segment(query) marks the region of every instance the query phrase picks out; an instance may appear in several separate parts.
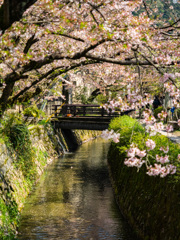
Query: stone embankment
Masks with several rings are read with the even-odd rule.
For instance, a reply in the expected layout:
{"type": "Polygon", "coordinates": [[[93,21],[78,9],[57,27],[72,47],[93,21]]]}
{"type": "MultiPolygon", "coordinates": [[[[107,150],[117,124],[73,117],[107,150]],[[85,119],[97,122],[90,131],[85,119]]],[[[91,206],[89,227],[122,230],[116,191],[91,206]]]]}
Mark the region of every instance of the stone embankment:
{"type": "Polygon", "coordinates": [[[1,138],[0,153],[0,239],[10,239],[16,232],[16,227],[18,226],[19,214],[24,204],[25,200],[31,189],[33,184],[36,182],[46,166],[52,162],[58,155],[54,146],[56,144],[51,141],[46,131],[42,125],[38,125],[29,127],[29,130],[31,142],[31,149],[33,156],[31,163],[28,159],[23,159],[19,157],[20,155],[17,149],[15,151],[9,143],[5,142],[1,138]],[[31,174],[28,170],[28,167],[32,171],[31,174]],[[24,172],[28,172],[28,176],[25,175],[24,172]]]}

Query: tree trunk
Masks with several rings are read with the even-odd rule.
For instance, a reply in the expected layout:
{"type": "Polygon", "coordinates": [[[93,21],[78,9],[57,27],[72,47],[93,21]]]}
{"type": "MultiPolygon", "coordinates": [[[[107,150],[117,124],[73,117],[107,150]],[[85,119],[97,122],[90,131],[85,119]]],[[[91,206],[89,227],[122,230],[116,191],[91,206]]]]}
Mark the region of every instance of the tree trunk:
{"type": "Polygon", "coordinates": [[[4,0],[4,2],[1,7],[0,10],[0,29],[4,31],[12,25],[15,21],[19,21],[21,18],[26,9],[27,9],[37,1],[38,0],[25,0],[21,1],[17,0],[4,0]]]}

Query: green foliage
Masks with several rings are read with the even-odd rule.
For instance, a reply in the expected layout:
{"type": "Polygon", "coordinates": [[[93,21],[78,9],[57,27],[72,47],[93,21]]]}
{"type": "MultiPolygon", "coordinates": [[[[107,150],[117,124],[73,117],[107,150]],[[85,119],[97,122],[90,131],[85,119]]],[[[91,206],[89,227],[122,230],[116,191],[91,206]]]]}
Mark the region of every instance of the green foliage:
{"type": "Polygon", "coordinates": [[[4,143],[5,142],[8,147],[9,145],[9,148],[11,144],[8,137],[10,134],[10,130],[12,125],[17,124],[21,124],[22,122],[22,115],[21,115],[18,113],[8,113],[10,114],[5,114],[3,119],[2,119],[0,123],[1,123],[0,134],[1,140],[2,138],[4,143]]]}
{"type": "MultiPolygon", "coordinates": [[[[166,154],[159,150],[162,146],[166,148],[168,145],[169,149],[169,152],[168,152],[170,163],[173,164],[179,168],[180,168],[180,164],[178,161],[178,154],[180,154],[180,149],[179,145],[175,144],[169,140],[166,136],[158,134],[154,136],[149,136],[149,134],[145,132],[145,130],[143,126],[136,120],[131,118],[130,117],[125,115],[121,117],[113,119],[109,125],[109,129],[113,129],[115,132],[119,132],[120,134],[120,142],[115,144],[116,143],[112,143],[112,147],[118,149],[119,151],[118,156],[120,157],[115,161],[119,161],[124,160],[127,156],[126,152],[129,147],[133,143],[141,150],[142,150],[146,149],[146,145],[145,143],[148,139],[152,139],[155,142],[156,146],[154,149],[149,152],[149,159],[148,157],[149,164],[153,164],[157,161],[155,159],[157,154],[161,156],[166,154]]],[[[179,178],[180,173],[179,169],[176,174],[177,175],[171,175],[171,177],[175,179],[179,178]]]]}
{"type": "Polygon", "coordinates": [[[121,116],[117,118],[114,118],[109,125],[109,129],[113,129],[116,132],[120,131],[121,132],[131,132],[133,128],[134,130],[135,131],[139,131],[143,133],[144,132],[144,128],[142,126],[137,120],[130,117],[126,115],[122,116],[121,116]]]}
{"type": "Polygon", "coordinates": [[[0,232],[0,239],[5,240],[10,240],[14,239],[15,232],[14,227],[15,226],[17,226],[19,221],[19,213],[16,202],[11,199],[10,194],[11,193],[8,193],[6,201],[4,201],[1,197],[0,200],[0,219],[1,223],[0,232]]]}
{"type": "Polygon", "coordinates": [[[74,91],[74,95],[75,101],[77,101],[83,104],[88,104],[89,102],[88,100],[87,87],[79,87],[81,86],[77,87],[75,93],[74,91]]]}
{"type": "Polygon", "coordinates": [[[17,158],[15,162],[15,166],[21,169],[22,172],[26,179],[31,180],[29,181],[34,181],[36,177],[36,173],[37,174],[35,165],[34,160],[34,155],[32,150],[30,138],[29,133],[29,131],[26,125],[24,124],[16,124],[12,126],[11,126],[10,130],[7,136],[8,136],[9,139],[17,155],[17,158]]]}
{"type": "Polygon", "coordinates": [[[154,110],[154,116],[157,120],[158,117],[158,114],[162,112],[160,111],[163,111],[163,107],[161,106],[155,109],[154,110]]]}
{"type": "Polygon", "coordinates": [[[12,113],[14,114],[9,114],[5,116],[2,122],[2,127],[0,131],[1,138],[5,141],[6,145],[13,154],[13,151],[17,152],[16,153],[16,158],[14,161],[15,167],[19,168],[22,172],[24,176],[28,181],[30,186],[36,177],[37,172],[35,167],[34,158],[34,153],[32,150],[28,127],[23,123],[21,115],[12,113]]]}
{"type": "Polygon", "coordinates": [[[120,138],[120,142],[116,144],[112,142],[108,154],[108,159],[112,182],[117,201],[124,215],[136,230],[142,239],[178,239],[179,235],[179,223],[180,215],[179,206],[180,202],[179,195],[180,183],[179,179],[180,175],[180,170],[179,162],[177,159],[178,154],[180,154],[180,147],[169,140],[166,136],[158,134],[155,136],[151,136],[138,130],[137,128],[133,130],[132,125],[135,121],[126,116],[115,119],[110,123],[112,130],[114,126],[116,128],[121,127],[119,131],[121,135],[120,138]],[[141,150],[145,149],[145,142],[149,138],[156,142],[156,147],[150,151],[149,164],[154,164],[156,154],[165,155],[160,149],[161,146],[165,147],[169,146],[169,154],[170,163],[177,166],[177,172],[173,175],[169,175],[165,178],[155,177],[151,177],[146,174],[147,170],[146,166],[144,163],[140,170],[134,167],[127,167],[124,163],[125,158],[127,158],[127,150],[129,147],[131,142],[134,142],[141,150]],[[162,224],[162,220],[165,231],[160,231],[162,224]],[[175,222],[176,227],[172,227],[170,223],[175,222]],[[130,128],[131,134],[129,134],[129,126],[130,128]],[[125,117],[125,121],[121,120],[125,117]]]}
{"type": "Polygon", "coordinates": [[[34,105],[27,107],[23,112],[23,113],[25,116],[38,118],[43,115],[44,115],[44,112],[38,109],[39,108],[35,105],[34,105]]]}
{"type": "MultiPolygon", "coordinates": [[[[178,3],[175,4],[173,1],[173,0],[168,1],[156,0],[146,0],[145,2],[147,7],[149,11],[150,17],[153,19],[157,19],[165,21],[168,21],[170,24],[176,21],[176,17],[179,15],[180,11],[180,7],[178,3]],[[173,10],[171,9],[170,11],[169,7],[172,5],[173,6],[173,10]],[[156,10],[156,11],[153,10],[157,9],[156,10]]],[[[141,7],[138,11],[134,12],[134,15],[138,15],[143,12],[145,11],[145,10],[143,3],[141,7]]]]}
{"type": "MultiPolygon", "coordinates": [[[[25,183],[24,187],[29,191],[37,178],[39,166],[43,167],[47,164],[47,159],[49,156],[47,150],[40,150],[39,146],[38,148],[33,147],[30,138],[30,134],[27,125],[23,121],[19,114],[7,114],[1,122],[0,135],[1,139],[3,140],[8,148],[10,154],[12,154],[13,164],[16,168],[20,170],[24,176],[21,183],[25,183]],[[38,166],[36,165],[38,161],[38,166]]],[[[19,189],[23,186],[19,186],[17,181],[15,190],[13,195],[12,192],[13,190],[8,179],[4,179],[0,173],[0,239],[5,240],[15,240],[15,229],[17,228],[19,221],[19,213],[17,203],[15,200],[14,195],[16,198],[19,193],[19,189]]],[[[24,195],[18,197],[18,201],[24,201],[24,195]]],[[[38,124],[35,128],[37,129],[41,128],[38,124]]],[[[49,123],[44,123],[48,128],[49,123]]],[[[38,135],[39,133],[36,131],[38,135]]]]}
{"type": "Polygon", "coordinates": [[[108,99],[108,96],[107,95],[99,94],[96,98],[96,100],[98,104],[102,104],[107,103],[108,99]]]}
{"type": "Polygon", "coordinates": [[[48,154],[46,151],[38,150],[38,149],[34,147],[35,148],[33,148],[35,152],[38,152],[38,154],[37,158],[38,162],[42,165],[40,166],[45,166],[47,163],[47,159],[49,155],[48,154]]]}
{"type": "MultiPolygon", "coordinates": [[[[173,164],[177,166],[179,168],[180,166],[180,164],[178,160],[177,161],[178,157],[178,154],[180,154],[180,149],[179,145],[175,144],[171,141],[167,137],[163,135],[157,134],[156,136],[152,136],[151,138],[154,142],[155,140],[156,146],[154,150],[152,150],[152,153],[155,157],[156,154],[162,154],[162,151],[159,150],[161,146],[167,147],[168,145],[169,147],[169,151],[168,153],[171,164],[173,164]]],[[[177,172],[178,176],[180,174],[179,170],[177,172]]]]}
{"type": "Polygon", "coordinates": [[[40,121],[37,123],[40,125],[47,126],[45,125],[50,124],[44,119],[40,121]]]}

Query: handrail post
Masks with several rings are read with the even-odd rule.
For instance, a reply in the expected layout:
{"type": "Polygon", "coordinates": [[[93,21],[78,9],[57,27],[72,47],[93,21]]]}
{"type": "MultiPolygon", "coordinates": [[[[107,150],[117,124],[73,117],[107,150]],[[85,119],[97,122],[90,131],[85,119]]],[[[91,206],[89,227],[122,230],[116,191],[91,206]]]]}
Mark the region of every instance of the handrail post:
{"type": "Polygon", "coordinates": [[[57,117],[57,105],[55,105],[55,117],[57,117]]]}
{"type": "Polygon", "coordinates": [[[87,115],[86,114],[86,106],[83,106],[83,116],[87,115]]]}
{"type": "Polygon", "coordinates": [[[102,106],[101,111],[101,115],[103,118],[104,114],[104,108],[102,106]]]}
{"type": "Polygon", "coordinates": [[[78,115],[77,114],[76,106],[74,106],[74,116],[78,115]]]}

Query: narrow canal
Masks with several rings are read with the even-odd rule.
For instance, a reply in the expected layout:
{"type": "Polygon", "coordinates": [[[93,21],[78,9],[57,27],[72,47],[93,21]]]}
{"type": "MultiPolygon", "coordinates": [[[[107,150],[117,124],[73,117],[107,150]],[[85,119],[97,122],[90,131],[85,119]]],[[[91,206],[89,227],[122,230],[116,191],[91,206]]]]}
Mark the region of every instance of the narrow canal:
{"type": "Polygon", "coordinates": [[[109,143],[103,140],[99,139],[84,144],[74,153],[66,155],[50,165],[43,175],[32,193],[28,198],[22,213],[21,224],[19,230],[18,239],[29,240],[71,240],[92,240],[105,239],[109,240],[113,239],[132,240],[138,239],[132,233],[132,231],[120,213],[116,205],[108,175],[107,160],[107,154],[109,143]]]}

